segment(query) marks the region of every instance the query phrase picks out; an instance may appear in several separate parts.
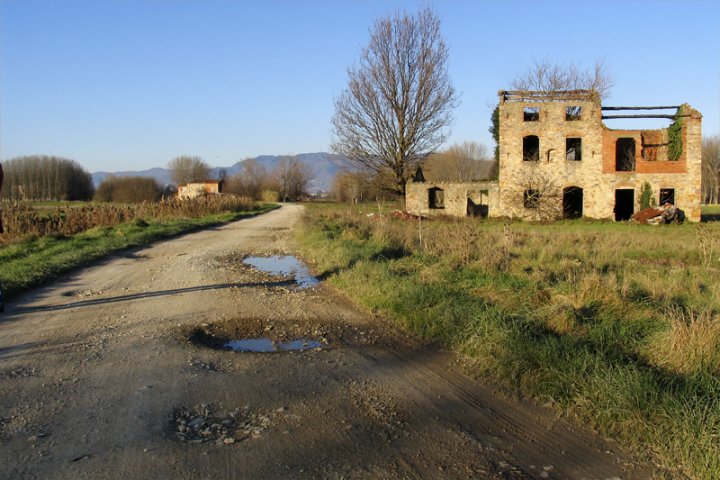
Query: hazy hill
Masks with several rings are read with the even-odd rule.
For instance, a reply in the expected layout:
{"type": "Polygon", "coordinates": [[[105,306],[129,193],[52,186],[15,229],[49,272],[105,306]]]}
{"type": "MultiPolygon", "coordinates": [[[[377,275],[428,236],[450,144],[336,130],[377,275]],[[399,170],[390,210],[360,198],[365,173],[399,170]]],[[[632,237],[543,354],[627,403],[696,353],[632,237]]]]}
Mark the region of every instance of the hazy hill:
{"type": "MultiPolygon", "coordinates": [[[[315,173],[315,177],[310,183],[309,191],[313,193],[321,191],[329,191],[334,177],[343,158],[342,156],[323,152],[305,153],[296,155],[301,162],[310,166],[315,173]]],[[[137,176],[154,178],[163,186],[171,184],[170,173],[168,169],[159,167],[140,171],[98,172],[91,173],[95,188],[109,175],[121,177],[126,176],[137,176]]],[[[274,155],[264,155],[254,158],[269,172],[277,166],[282,156],[274,155]]],[[[220,169],[225,169],[228,176],[241,172],[242,166],[242,160],[229,167],[215,166],[211,172],[211,176],[217,176],[220,169]]]]}

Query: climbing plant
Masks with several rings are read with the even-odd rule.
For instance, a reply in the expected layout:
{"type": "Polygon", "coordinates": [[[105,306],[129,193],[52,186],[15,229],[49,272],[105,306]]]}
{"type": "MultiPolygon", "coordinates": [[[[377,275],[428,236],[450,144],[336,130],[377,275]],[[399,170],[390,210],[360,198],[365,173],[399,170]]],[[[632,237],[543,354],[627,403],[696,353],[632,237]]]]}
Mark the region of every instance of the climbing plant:
{"type": "Polygon", "coordinates": [[[495,142],[494,153],[494,157],[496,161],[499,161],[499,137],[500,133],[499,120],[499,106],[496,106],[492,113],[491,118],[491,126],[489,129],[489,131],[492,135],[495,142]]]}
{"type": "Polygon", "coordinates": [[[648,182],[644,182],[641,188],[640,197],[640,209],[646,209],[651,207],[655,204],[652,194],[652,190],[651,186],[648,182]]]}
{"type": "MultiPolygon", "coordinates": [[[[682,132],[682,118],[678,116],[674,122],[668,127],[668,159],[672,161],[677,161],[681,157],[683,149],[682,132]]],[[[682,107],[678,109],[677,115],[681,114],[682,107]]]]}

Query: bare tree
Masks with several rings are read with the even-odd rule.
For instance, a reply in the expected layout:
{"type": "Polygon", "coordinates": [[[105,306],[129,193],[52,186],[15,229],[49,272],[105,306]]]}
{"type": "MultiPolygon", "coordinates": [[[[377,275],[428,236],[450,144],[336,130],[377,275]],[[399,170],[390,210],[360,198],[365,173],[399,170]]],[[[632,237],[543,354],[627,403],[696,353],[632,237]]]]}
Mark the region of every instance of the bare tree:
{"type": "Polygon", "coordinates": [[[720,135],[716,134],[712,136],[703,138],[701,158],[702,158],[702,197],[705,203],[712,204],[716,204],[720,203],[720,135]]]}
{"type": "Polygon", "coordinates": [[[241,164],[241,171],[226,180],[225,192],[248,197],[258,200],[261,198],[262,191],[267,187],[268,177],[268,173],[264,167],[255,159],[245,159],[241,164]]]}
{"type": "Polygon", "coordinates": [[[277,166],[271,173],[274,178],[282,201],[297,200],[307,193],[307,188],[310,181],[314,176],[312,168],[308,165],[303,163],[294,156],[283,156],[277,166]]]}
{"type": "Polygon", "coordinates": [[[530,218],[534,220],[547,221],[561,218],[563,214],[562,196],[562,192],[557,179],[550,175],[541,171],[537,168],[528,168],[520,171],[515,181],[515,187],[518,197],[522,199],[522,204],[530,218]]]}
{"type": "Polygon", "coordinates": [[[614,84],[613,78],[603,61],[596,61],[593,69],[583,70],[575,64],[565,64],[553,63],[547,60],[541,62],[536,60],[530,68],[513,80],[512,85],[513,90],[547,92],[577,90],[592,90],[597,91],[601,98],[606,98],[614,84]]]}
{"type": "Polygon", "coordinates": [[[333,119],[333,151],[347,157],[356,169],[385,178],[388,183],[387,188],[404,195],[406,181],[423,159],[446,140],[453,109],[457,104],[456,94],[447,72],[448,49],[440,32],[440,21],[431,9],[426,8],[414,15],[398,13],[391,17],[378,20],[372,29],[369,44],[362,52],[359,67],[348,69],[348,87],[335,102],[335,113],[333,119]]]}
{"type": "Polygon", "coordinates": [[[171,171],[171,180],[177,185],[182,185],[207,179],[210,171],[210,167],[201,157],[195,156],[179,156],[169,162],[168,167],[171,171]]]}

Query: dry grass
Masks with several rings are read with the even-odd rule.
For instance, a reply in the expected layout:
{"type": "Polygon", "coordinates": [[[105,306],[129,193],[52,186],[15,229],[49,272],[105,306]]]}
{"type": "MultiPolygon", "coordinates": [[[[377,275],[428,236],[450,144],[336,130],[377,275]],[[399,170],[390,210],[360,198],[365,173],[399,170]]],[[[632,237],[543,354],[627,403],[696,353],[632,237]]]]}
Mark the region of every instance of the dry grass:
{"type": "Polygon", "coordinates": [[[53,209],[44,208],[39,209],[27,202],[5,202],[0,205],[0,213],[5,231],[0,237],[0,245],[21,241],[29,237],[62,236],[69,236],[98,227],[109,227],[125,223],[154,219],[158,220],[177,218],[196,218],[228,211],[244,211],[251,210],[256,206],[251,199],[231,196],[220,196],[183,200],[174,199],[134,204],[88,203],[80,206],[76,204],[65,206],[58,206],[53,209]]]}
{"type": "Polygon", "coordinates": [[[665,309],[665,316],[670,327],[657,334],[651,341],[647,349],[647,355],[652,363],[663,368],[682,375],[689,375],[704,372],[720,376],[720,315],[708,308],[698,312],[678,306],[674,306],[665,309]]]}

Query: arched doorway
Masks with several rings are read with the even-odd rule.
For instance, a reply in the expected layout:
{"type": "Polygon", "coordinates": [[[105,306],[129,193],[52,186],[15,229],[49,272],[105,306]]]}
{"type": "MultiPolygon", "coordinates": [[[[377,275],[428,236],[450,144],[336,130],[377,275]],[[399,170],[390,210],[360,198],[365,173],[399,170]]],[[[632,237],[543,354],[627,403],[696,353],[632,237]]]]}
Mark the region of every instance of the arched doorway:
{"type": "Polygon", "coordinates": [[[563,214],[564,218],[571,219],[581,218],[583,215],[583,189],[576,186],[570,186],[563,189],[563,214]]]}

